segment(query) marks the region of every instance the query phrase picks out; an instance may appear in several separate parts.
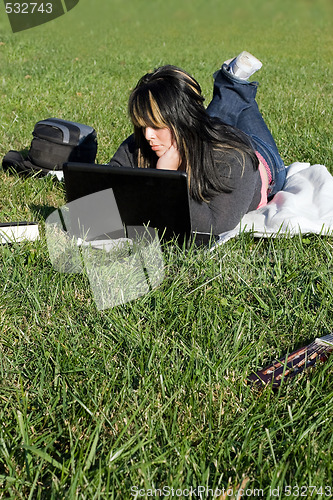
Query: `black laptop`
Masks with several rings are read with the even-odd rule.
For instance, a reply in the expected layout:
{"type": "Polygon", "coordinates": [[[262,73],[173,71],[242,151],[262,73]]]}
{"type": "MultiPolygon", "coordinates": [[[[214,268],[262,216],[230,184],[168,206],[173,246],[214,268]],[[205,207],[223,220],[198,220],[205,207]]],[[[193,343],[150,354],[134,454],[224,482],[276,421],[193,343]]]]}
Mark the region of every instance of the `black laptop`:
{"type": "MultiPolygon", "coordinates": [[[[63,169],[67,201],[71,202],[101,191],[112,189],[122,223],[125,229],[129,227],[149,226],[151,228],[156,228],[164,242],[176,237],[179,244],[188,243],[193,237],[191,225],[187,174],[181,171],[159,170],[146,168],[118,167],[107,165],[76,163],[69,163],[64,165],[63,169]]],[[[195,233],[195,240],[197,244],[208,243],[212,236],[208,233],[195,233]]],[[[105,215],[101,213],[101,218],[105,215]]]]}

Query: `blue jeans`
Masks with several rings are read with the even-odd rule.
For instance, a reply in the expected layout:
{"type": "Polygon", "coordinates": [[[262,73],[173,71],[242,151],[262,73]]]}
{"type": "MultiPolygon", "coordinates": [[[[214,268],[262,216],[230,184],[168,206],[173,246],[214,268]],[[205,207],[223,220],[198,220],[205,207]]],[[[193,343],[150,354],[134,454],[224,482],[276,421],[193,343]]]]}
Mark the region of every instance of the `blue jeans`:
{"type": "Polygon", "coordinates": [[[280,156],[274,140],[262,117],[255,99],[257,91],[258,82],[249,82],[245,80],[241,80],[233,76],[227,70],[224,64],[221,69],[214,74],[214,89],[213,98],[206,111],[212,116],[217,117],[225,123],[233,126],[239,129],[248,135],[255,150],[259,152],[267,162],[272,175],[272,182],[269,187],[268,196],[270,198],[283,188],[285,182],[286,174],[285,166],[280,156]]]}

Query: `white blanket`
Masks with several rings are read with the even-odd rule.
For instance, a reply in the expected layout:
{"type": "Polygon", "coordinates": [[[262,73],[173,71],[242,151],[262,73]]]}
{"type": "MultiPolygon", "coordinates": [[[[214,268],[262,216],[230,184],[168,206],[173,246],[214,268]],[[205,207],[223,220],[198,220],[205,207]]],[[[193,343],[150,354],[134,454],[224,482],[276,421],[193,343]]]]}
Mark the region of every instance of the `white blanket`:
{"type": "Polygon", "coordinates": [[[280,236],[290,236],[300,233],[304,234],[309,233],[323,234],[327,235],[333,232],[333,178],[325,166],[296,162],[287,167],[286,183],[282,191],[278,192],[267,205],[257,210],[247,213],[235,229],[220,234],[216,245],[221,244],[243,232],[251,232],[257,237],[280,236]]]}

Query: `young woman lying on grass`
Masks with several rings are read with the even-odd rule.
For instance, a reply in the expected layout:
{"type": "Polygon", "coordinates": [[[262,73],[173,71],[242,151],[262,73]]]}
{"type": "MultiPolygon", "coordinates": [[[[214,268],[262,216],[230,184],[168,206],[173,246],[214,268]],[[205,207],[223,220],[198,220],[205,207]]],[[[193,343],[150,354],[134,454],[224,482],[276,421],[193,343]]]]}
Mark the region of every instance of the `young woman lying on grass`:
{"type": "Polygon", "coordinates": [[[243,52],[236,58],[224,63],[221,69],[215,73],[213,98],[207,109],[204,108],[200,85],[186,72],[174,66],[163,66],[141,77],[129,100],[129,112],[134,128],[134,134],[124,141],[110,161],[110,165],[153,168],[186,171],[188,176],[192,230],[217,234],[235,228],[244,214],[266,204],[268,199],[283,187],[285,179],[285,167],[279,155],[275,142],[260,113],[255,99],[258,83],[246,80],[261,67],[260,61],[247,52],[243,52]]]}

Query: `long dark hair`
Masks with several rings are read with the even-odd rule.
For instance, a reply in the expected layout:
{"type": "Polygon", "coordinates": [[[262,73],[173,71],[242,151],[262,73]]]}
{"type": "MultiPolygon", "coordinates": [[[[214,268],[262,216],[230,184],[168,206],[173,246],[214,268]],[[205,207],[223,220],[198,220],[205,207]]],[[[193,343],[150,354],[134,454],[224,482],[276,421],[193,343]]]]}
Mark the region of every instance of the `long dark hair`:
{"type": "Polygon", "coordinates": [[[151,149],[143,134],[146,127],[159,128],[169,128],[176,143],[181,159],[180,170],[186,171],[188,175],[190,194],[196,201],[207,201],[221,191],[230,192],[233,188],[227,180],[230,175],[230,170],[228,158],[237,156],[244,169],[247,154],[251,158],[254,170],[258,168],[258,161],[254,151],[246,135],[239,130],[227,125],[215,118],[211,118],[206,111],[203,104],[204,100],[200,86],[194,78],[182,69],[170,65],[159,68],[141,78],[129,97],[129,114],[134,126],[134,133],[138,151],[138,167],[155,167],[158,159],[155,153],[151,149]],[[214,157],[219,150],[219,163],[222,156],[223,172],[216,168],[214,157]]]}

